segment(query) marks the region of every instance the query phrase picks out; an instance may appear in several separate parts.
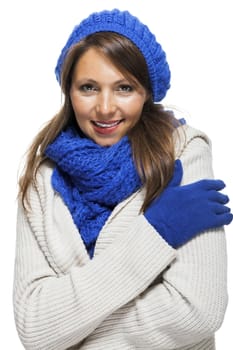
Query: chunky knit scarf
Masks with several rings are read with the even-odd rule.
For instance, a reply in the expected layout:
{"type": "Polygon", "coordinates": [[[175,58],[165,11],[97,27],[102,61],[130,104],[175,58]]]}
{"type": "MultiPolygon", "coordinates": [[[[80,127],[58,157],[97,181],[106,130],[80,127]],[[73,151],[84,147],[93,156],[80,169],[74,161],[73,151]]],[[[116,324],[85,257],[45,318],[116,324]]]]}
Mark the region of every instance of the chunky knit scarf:
{"type": "Polygon", "coordinates": [[[141,182],[135,168],[132,158],[130,143],[127,137],[122,138],[118,143],[108,147],[104,147],[97,144],[91,140],[80,136],[74,129],[70,128],[58,135],[54,142],[49,145],[46,150],[46,156],[56,164],[52,176],[52,186],[61,196],[66,204],[79,231],[88,252],[92,259],[96,240],[101,229],[115,206],[134,192],[141,186],[141,182]]]}

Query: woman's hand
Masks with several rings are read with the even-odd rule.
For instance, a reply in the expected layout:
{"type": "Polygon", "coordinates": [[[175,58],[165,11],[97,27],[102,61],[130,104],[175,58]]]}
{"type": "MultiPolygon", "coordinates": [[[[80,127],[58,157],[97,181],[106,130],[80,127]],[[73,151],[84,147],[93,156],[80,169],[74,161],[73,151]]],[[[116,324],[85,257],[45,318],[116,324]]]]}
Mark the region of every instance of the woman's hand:
{"type": "Polygon", "coordinates": [[[176,160],[175,164],[173,177],[166,188],[159,197],[154,200],[144,214],[147,219],[150,223],[168,243],[174,248],[181,246],[202,231],[212,228],[230,224],[233,218],[230,208],[225,205],[229,202],[228,196],[220,192],[225,186],[224,182],[220,180],[208,179],[201,180],[181,187],[180,184],[183,174],[182,164],[180,160],[176,160]]]}

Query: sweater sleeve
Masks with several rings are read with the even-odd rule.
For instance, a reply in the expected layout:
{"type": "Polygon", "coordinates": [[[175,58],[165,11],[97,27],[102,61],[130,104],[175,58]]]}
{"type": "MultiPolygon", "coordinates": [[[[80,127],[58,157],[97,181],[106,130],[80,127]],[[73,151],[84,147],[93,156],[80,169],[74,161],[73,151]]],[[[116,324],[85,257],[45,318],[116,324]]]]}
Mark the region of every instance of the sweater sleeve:
{"type": "MultiPolygon", "coordinates": [[[[123,332],[128,339],[140,349],[172,349],[189,348],[194,344],[202,344],[198,349],[207,348],[203,344],[210,339],[222,324],[227,304],[227,261],[224,229],[222,227],[203,232],[177,250],[177,257],[166,271],[164,271],[160,279],[155,280],[149,288],[122,309],[115,312],[114,323],[110,320],[102,323],[96,332],[104,337],[110,332],[123,332]]],[[[187,140],[186,146],[180,154],[184,170],[183,183],[188,183],[203,178],[213,178],[210,144],[208,138],[196,136],[187,140]]]]}
{"type": "Polygon", "coordinates": [[[130,229],[117,237],[111,245],[93,260],[87,261],[83,266],[73,266],[68,273],[61,273],[53,268],[52,254],[48,250],[48,245],[43,241],[46,246],[42,247],[39,238],[44,235],[44,218],[47,214],[43,205],[43,189],[38,191],[32,190],[30,200],[34,219],[30,221],[20,203],[18,209],[17,235],[14,294],[14,305],[15,319],[18,332],[25,349],[52,350],[62,350],[80,342],[94,331],[107,317],[142,293],[153,281],[175,258],[175,251],[160,238],[141,215],[130,225],[130,229]]]}

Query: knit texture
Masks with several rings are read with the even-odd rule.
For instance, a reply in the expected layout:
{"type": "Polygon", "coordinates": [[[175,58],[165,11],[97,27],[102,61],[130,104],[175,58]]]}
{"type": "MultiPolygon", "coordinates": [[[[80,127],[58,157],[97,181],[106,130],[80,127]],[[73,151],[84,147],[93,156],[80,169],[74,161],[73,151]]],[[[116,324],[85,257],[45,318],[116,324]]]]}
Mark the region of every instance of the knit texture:
{"type": "Polygon", "coordinates": [[[68,51],[74,45],[87,36],[96,32],[107,31],[118,33],[128,38],[136,45],[143,55],[147,64],[148,68],[154,101],[157,102],[161,101],[165,96],[167,91],[170,87],[170,70],[166,58],[166,54],[156,39],[155,35],[149,30],[148,26],[144,25],[138,18],[132,15],[127,11],[120,11],[115,9],[110,11],[105,10],[100,12],[96,12],[90,15],[79,24],[75,26],[59,56],[55,70],[56,77],[59,83],[61,83],[61,73],[63,64],[68,51]]]}
{"type": "Polygon", "coordinates": [[[175,162],[173,176],[161,195],[152,201],[146,210],[144,215],[150,223],[159,233],[173,248],[177,248],[189,241],[199,233],[205,230],[230,224],[233,218],[233,216],[226,205],[229,201],[229,197],[220,192],[225,188],[225,184],[222,180],[204,179],[184,186],[180,186],[183,175],[182,164],[178,158],[175,162]],[[171,213],[170,205],[173,209],[171,213]]]}
{"type": "Polygon", "coordinates": [[[74,221],[81,234],[82,238],[91,257],[93,256],[95,243],[101,229],[115,206],[134,192],[141,186],[141,182],[137,173],[132,159],[130,143],[127,137],[125,137],[115,144],[109,147],[102,147],[90,139],[81,136],[73,129],[69,128],[58,136],[53,143],[48,146],[45,153],[52,160],[57,164],[52,176],[52,184],[55,190],[59,192],[70,211],[74,221]]]}
{"type": "MultiPolygon", "coordinates": [[[[100,233],[96,243],[94,258],[90,260],[70,213],[60,196],[55,193],[51,185],[51,176],[53,169],[51,162],[45,162],[37,172],[37,188],[31,188],[29,195],[31,210],[26,213],[20,202],[18,209],[16,254],[14,288],[14,310],[17,329],[22,343],[27,350],[145,350],[154,349],[199,350],[215,350],[214,334],[223,322],[227,301],[226,247],[223,229],[210,230],[198,236],[178,250],[173,250],[139,212],[145,194],[140,190],[116,206],[100,233]]],[[[202,132],[186,127],[185,139],[181,133],[176,145],[176,156],[181,159],[184,171],[183,181],[184,185],[202,178],[213,178],[209,140],[202,132]]]]}

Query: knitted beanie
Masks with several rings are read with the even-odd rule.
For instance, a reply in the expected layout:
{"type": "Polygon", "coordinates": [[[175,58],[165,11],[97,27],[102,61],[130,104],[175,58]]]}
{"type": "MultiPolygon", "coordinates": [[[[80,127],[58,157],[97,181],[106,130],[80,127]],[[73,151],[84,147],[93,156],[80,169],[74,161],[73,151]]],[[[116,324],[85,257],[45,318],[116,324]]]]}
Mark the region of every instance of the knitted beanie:
{"type": "Polygon", "coordinates": [[[79,24],[80,25],[75,26],[66,44],[62,50],[57,62],[55,70],[56,77],[59,83],[61,83],[61,73],[63,64],[68,51],[74,45],[87,36],[96,32],[109,31],[118,33],[128,38],[136,45],[143,55],[147,64],[150,78],[151,87],[153,95],[153,99],[155,102],[159,102],[165,97],[166,93],[170,86],[170,71],[169,66],[166,60],[166,55],[161,46],[157,41],[153,33],[152,34],[147,26],[140,22],[138,18],[132,15],[127,11],[119,11],[118,8],[110,11],[106,10],[100,12],[96,12],[90,15],[79,24]]]}

